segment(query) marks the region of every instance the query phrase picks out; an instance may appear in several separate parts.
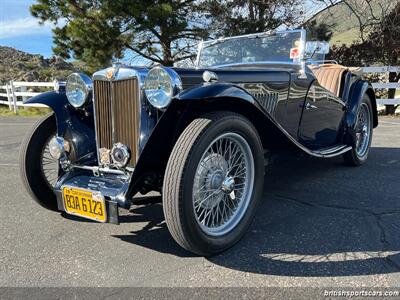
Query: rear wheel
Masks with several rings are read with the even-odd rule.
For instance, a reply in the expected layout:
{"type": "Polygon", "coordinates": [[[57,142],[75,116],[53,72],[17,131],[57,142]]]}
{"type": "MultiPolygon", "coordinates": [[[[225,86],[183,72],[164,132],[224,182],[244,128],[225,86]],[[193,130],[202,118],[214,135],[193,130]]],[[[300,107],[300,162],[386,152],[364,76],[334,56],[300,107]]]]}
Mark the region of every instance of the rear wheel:
{"type": "Polygon", "coordinates": [[[372,139],[373,129],[373,118],[371,101],[368,95],[365,94],[358,110],[357,117],[356,126],[355,124],[356,144],[352,150],[347,152],[343,154],[343,158],[346,164],[353,166],[358,166],[363,164],[367,160],[372,139]]]}
{"type": "Polygon", "coordinates": [[[174,239],[184,248],[199,255],[210,255],[218,253],[230,247],[238,241],[245,232],[251,221],[262,193],[264,165],[262,144],[256,130],[248,120],[240,115],[228,112],[216,112],[194,120],[182,133],[173,149],[167,165],[163,187],[163,207],[167,225],[174,239]]]}
{"type": "Polygon", "coordinates": [[[54,115],[49,115],[39,120],[34,126],[26,135],[24,140],[22,143],[20,153],[20,171],[22,180],[28,192],[37,203],[46,208],[52,210],[57,211],[57,205],[56,196],[54,192],[54,187],[59,176],[59,165],[58,160],[52,158],[49,152],[49,142],[56,134],[56,121],[54,115]]]}

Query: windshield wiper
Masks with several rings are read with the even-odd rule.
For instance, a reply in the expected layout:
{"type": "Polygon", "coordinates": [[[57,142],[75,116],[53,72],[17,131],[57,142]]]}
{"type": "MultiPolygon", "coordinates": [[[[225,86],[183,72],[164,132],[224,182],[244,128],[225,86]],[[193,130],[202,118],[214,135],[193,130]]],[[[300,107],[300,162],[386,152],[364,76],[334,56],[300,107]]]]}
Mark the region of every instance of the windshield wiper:
{"type": "Polygon", "coordinates": [[[223,42],[235,39],[245,38],[252,39],[260,38],[261,37],[267,35],[269,36],[274,35],[274,32],[261,32],[263,33],[258,33],[249,35],[247,36],[245,35],[241,36],[224,38],[220,38],[216,40],[207,42],[205,46],[203,46],[203,50],[207,48],[223,42]]]}

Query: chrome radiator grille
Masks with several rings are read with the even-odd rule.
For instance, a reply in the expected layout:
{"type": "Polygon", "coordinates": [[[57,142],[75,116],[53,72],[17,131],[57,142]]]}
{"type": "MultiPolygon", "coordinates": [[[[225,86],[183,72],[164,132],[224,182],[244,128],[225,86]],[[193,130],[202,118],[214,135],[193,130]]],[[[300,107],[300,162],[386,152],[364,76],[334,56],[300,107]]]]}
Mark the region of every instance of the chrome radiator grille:
{"type": "Polygon", "coordinates": [[[111,149],[114,143],[119,142],[128,146],[131,151],[131,159],[129,166],[135,166],[138,154],[139,132],[139,115],[138,82],[136,78],[117,81],[108,81],[94,80],[94,95],[96,123],[96,133],[98,145],[101,148],[111,149]]]}

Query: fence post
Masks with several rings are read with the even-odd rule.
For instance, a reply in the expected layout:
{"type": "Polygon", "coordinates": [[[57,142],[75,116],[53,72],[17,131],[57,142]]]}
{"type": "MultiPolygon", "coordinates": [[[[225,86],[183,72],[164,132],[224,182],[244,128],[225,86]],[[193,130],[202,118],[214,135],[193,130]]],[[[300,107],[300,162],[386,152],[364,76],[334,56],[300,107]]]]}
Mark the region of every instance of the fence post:
{"type": "MultiPolygon", "coordinates": [[[[27,91],[27,87],[25,86],[21,86],[20,89],[21,92],[25,92],[27,91]]],[[[27,96],[22,96],[22,103],[24,104],[25,102],[28,98],[27,96]]],[[[24,105],[23,107],[24,110],[26,110],[29,108],[24,105]]]]}
{"type": "Polygon", "coordinates": [[[7,97],[9,108],[10,112],[12,109],[12,104],[11,100],[10,87],[8,82],[6,85],[6,89],[7,97]]]}
{"type": "Polygon", "coordinates": [[[10,82],[12,97],[13,98],[14,112],[17,116],[18,114],[17,97],[16,98],[15,89],[12,79],[10,82]]]}
{"type": "Polygon", "coordinates": [[[54,86],[54,90],[57,91],[58,91],[59,85],[57,80],[56,78],[53,82],[54,86]]]}

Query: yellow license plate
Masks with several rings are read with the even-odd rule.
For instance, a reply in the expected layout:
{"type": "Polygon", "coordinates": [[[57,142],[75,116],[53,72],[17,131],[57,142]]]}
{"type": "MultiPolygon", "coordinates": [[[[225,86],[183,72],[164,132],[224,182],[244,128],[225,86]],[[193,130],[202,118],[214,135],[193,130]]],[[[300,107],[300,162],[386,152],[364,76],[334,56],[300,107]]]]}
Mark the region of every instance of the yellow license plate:
{"type": "Polygon", "coordinates": [[[94,220],[101,222],[106,222],[106,209],[104,197],[100,193],[87,190],[74,188],[70,187],[63,187],[63,193],[64,207],[66,212],[70,214],[75,215],[94,220]]]}

